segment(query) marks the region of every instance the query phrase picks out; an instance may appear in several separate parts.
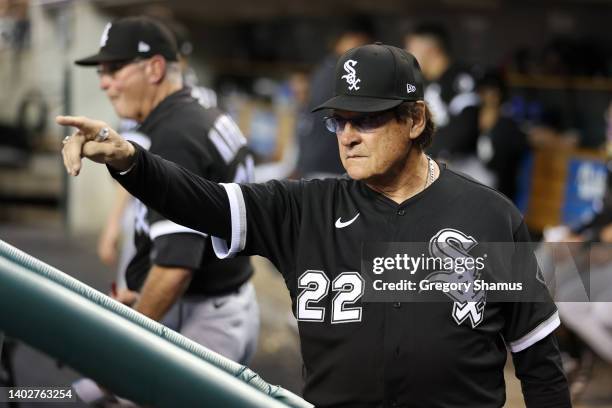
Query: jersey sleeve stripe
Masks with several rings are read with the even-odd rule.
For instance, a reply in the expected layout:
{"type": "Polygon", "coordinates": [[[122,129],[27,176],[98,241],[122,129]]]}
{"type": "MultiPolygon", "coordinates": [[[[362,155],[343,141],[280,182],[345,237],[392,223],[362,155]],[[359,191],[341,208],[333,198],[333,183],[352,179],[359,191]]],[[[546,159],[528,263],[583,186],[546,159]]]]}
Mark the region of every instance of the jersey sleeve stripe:
{"type": "Polygon", "coordinates": [[[199,231],[188,228],[168,220],[164,220],[153,223],[150,227],[149,235],[151,240],[153,240],[160,236],[179,233],[191,233],[207,237],[207,234],[203,233],[199,231]]]}
{"type": "Polygon", "coordinates": [[[215,126],[226,140],[230,146],[237,150],[246,144],[246,140],[242,134],[238,126],[234,123],[232,119],[226,115],[221,115],[217,121],[216,126],[215,126]]]}
{"type": "Polygon", "coordinates": [[[234,183],[220,183],[226,190],[229,199],[231,216],[231,240],[229,250],[226,241],[217,237],[211,237],[214,251],[219,259],[231,258],[241,251],[245,248],[247,228],[246,217],[246,207],[242,191],[239,185],[234,183]]]}
{"type": "Polygon", "coordinates": [[[215,146],[217,150],[221,155],[226,164],[232,160],[235,155],[227,144],[223,139],[215,128],[212,128],[209,132],[209,138],[215,146]]]}
{"type": "Polygon", "coordinates": [[[228,126],[224,121],[224,116],[220,116],[215,123],[214,127],[219,134],[223,139],[231,150],[235,152],[240,147],[228,126]]]}
{"type": "Polygon", "coordinates": [[[230,117],[226,115],[224,117],[224,123],[231,129],[232,129],[237,139],[240,146],[243,146],[247,144],[247,140],[243,134],[241,130],[235,121],[230,117]]]}
{"type": "Polygon", "coordinates": [[[560,320],[558,310],[546,320],[541,323],[534,329],[521,338],[510,343],[510,348],[513,353],[516,353],[524,350],[546,337],[560,325],[560,320]]]}

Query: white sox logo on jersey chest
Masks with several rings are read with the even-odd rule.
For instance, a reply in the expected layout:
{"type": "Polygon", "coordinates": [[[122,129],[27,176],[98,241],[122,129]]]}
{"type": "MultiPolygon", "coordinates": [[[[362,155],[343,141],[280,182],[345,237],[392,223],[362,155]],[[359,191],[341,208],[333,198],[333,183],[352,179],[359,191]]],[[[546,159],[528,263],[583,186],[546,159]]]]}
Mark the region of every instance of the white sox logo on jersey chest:
{"type": "MultiPolygon", "coordinates": [[[[438,271],[430,273],[425,279],[434,282],[472,283],[467,291],[450,291],[445,294],[454,301],[453,305],[452,316],[456,323],[460,325],[468,318],[473,329],[483,321],[486,299],[486,292],[482,290],[474,290],[474,281],[481,277],[477,276],[481,273],[474,268],[466,268],[466,272],[458,273],[452,270],[448,271],[438,271]]],[[[429,251],[431,256],[441,258],[467,258],[471,257],[469,253],[478,243],[474,238],[454,229],[443,229],[433,236],[429,243],[429,251]]]]}
{"type": "Polygon", "coordinates": [[[359,63],[354,60],[347,60],[344,64],[344,69],[346,74],[341,77],[341,79],[345,79],[349,86],[348,90],[359,90],[360,88],[357,84],[362,81],[356,76],[356,72],[354,67],[359,63]]]}

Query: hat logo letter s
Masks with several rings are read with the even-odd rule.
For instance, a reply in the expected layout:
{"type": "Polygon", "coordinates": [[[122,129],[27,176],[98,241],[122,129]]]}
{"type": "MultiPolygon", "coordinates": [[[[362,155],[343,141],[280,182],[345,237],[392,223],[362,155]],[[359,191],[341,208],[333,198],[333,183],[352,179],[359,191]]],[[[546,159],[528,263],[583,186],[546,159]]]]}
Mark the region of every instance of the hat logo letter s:
{"type": "Polygon", "coordinates": [[[340,78],[346,80],[349,86],[348,90],[358,90],[361,88],[357,85],[361,80],[356,77],[356,72],[354,67],[358,62],[354,60],[347,60],[344,64],[344,70],[347,73],[340,78]]]}
{"type": "Polygon", "coordinates": [[[407,84],[407,92],[408,94],[416,92],[416,88],[415,86],[411,84],[407,84]]]}

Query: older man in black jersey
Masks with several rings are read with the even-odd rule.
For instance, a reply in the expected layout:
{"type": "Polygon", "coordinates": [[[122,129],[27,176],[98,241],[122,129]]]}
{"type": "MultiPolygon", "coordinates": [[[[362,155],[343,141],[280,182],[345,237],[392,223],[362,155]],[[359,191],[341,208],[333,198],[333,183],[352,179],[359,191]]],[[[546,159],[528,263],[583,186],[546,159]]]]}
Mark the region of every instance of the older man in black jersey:
{"type": "MultiPolygon", "coordinates": [[[[191,88],[184,87],[175,39],[167,28],[155,20],[144,17],[128,17],[108,23],[102,35],[99,53],[76,61],[77,65],[97,67],[101,89],[105,93],[119,117],[133,120],[139,125],[130,133],[140,145],[152,152],[181,165],[198,175],[219,182],[246,182],[250,180],[253,168],[253,159],[246,147],[246,141],[237,126],[228,115],[216,108],[205,108],[193,97],[191,88]]],[[[214,256],[209,237],[205,234],[169,220],[145,203],[137,203],[134,236],[136,253],[126,269],[127,289],[114,294],[115,298],[134,307],[138,311],[169,326],[196,341],[238,362],[247,363],[255,351],[259,318],[256,300],[250,280],[252,269],[247,256],[221,261],[214,256]]],[[[166,197],[166,192],[159,188],[158,197],[166,197]]]]}
{"type": "Polygon", "coordinates": [[[504,368],[507,347],[511,350],[528,407],[570,407],[570,400],[553,331],[559,324],[558,313],[533,272],[531,285],[543,292],[540,302],[490,302],[477,290],[468,302],[457,296],[448,302],[365,301],[369,286],[360,255],[369,242],[428,242],[431,258],[445,251],[443,244],[465,258],[482,242],[504,242],[516,246],[529,237],[520,213],[502,195],[437,164],[423,153],[433,135],[432,121],[423,98],[423,81],[417,61],[404,50],[378,43],[352,49],[341,57],[336,67],[335,96],[316,109],[331,109],[331,115],[325,119],[327,128],[336,134],[342,162],[349,176],[338,179],[303,181],[274,181],[263,184],[216,184],[151,154],[123,139],[102,122],[80,117],[58,117],[57,123],[78,128],[63,148],[64,163],[69,174],[78,175],[83,156],[108,165],[109,171],[123,186],[146,203],[176,222],[212,234],[216,255],[257,254],[270,258],[284,276],[298,321],[306,375],[305,398],[320,407],[502,407],[505,401],[504,368]]]}

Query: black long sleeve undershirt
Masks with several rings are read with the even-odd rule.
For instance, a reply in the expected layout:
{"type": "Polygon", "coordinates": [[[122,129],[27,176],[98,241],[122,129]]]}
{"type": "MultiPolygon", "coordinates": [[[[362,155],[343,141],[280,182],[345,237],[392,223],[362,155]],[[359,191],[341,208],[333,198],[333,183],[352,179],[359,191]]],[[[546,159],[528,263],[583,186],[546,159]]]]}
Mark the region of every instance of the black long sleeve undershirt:
{"type": "Polygon", "coordinates": [[[516,375],[521,382],[522,390],[527,408],[567,408],[572,406],[566,378],[563,371],[558,346],[553,332],[541,340],[522,351],[512,354],[516,375]]]}
{"type": "Polygon", "coordinates": [[[166,160],[145,150],[136,143],[132,143],[136,150],[134,167],[125,175],[121,175],[109,166],[109,173],[129,192],[149,207],[154,209],[168,219],[178,224],[227,240],[231,234],[231,217],[229,201],[225,189],[219,184],[205,179],[172,162],[166,160]]]}

